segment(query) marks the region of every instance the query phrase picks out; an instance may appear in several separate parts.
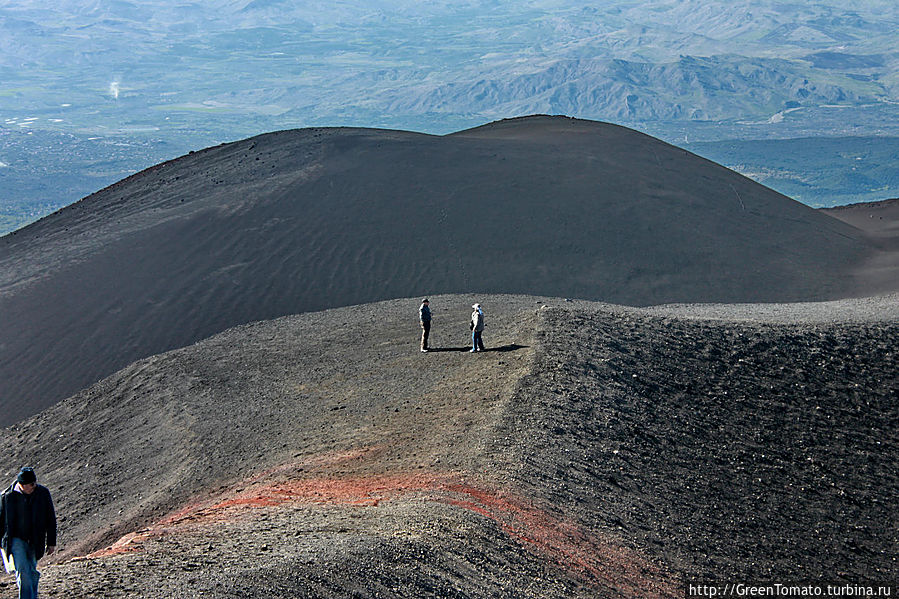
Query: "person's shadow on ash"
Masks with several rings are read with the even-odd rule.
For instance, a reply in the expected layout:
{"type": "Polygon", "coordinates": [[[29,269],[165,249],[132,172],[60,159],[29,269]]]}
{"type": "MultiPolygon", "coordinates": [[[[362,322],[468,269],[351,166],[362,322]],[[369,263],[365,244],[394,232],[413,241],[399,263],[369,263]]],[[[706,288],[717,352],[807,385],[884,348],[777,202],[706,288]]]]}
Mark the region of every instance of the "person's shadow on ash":
{"type": "MultiPolygon", "coordinates": [[[[482,351],[486,352],[507,352],[520,350],[529,347],[522,345],[513,343],[497,347],[489,347],[482,351]]],[[[463,347],[452,347],[430,348],[427,352],[466,352],[470,350],[472,346],[465,346],[463,347]]]]}

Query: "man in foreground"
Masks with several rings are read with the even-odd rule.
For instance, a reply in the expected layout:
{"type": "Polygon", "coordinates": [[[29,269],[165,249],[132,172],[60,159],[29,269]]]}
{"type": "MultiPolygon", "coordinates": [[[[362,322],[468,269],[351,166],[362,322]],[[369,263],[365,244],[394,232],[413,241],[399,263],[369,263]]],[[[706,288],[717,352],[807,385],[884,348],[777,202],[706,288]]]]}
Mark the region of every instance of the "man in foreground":
{"type": "Polygon", "coordinates": [[[4,551],[13,556],[20,599],[36,599],[40,574],[36,569],[38,560],[46,553],[50,555],[55,551],[57,540],[57,530],[56,517],[50,492],[46,487],[37,484],[35,472],[32,467],[23,467],[18,474],[16,480],[0,497],[0,542],[4,551]]]}

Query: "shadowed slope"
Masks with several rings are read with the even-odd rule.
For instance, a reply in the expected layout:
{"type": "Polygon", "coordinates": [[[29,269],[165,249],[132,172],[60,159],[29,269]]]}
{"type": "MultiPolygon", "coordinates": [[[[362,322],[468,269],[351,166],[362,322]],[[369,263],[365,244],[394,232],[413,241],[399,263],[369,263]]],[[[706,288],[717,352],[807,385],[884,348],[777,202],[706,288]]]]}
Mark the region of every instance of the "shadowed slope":
{"type": "MultiPolygon", "coordinates": [[[[415,323],[406,319],[418,301],[400,300],[294,316],[240,327],[186,348],[141,361],[0,435],[0,454],[9,456],[5,476],[27,459],[54,492],[61,521],[61,554],[44,568],[43,591],[47,597],[379,597],[681,597],[683,580],[894,580],[896,573],[893,517],[899,497],[895,351],[899,338],[896,298],[875,303],[811,305],[793,322],[764,322],[767,306],[720,307],[714,321],[680,314],[680,307],[641,310],[549,299],[487,296],[487,347],[510,351],[418,353],[415,323]]],[[[462,346],[470,296],[437,296],[433,345],[446,349],[462,346]]]]}
{"type": "Polygon", "coordinates": [[[865,282],[864,286],[869,288],[894,289],[899,285],[899,199],[891,199],[878,202],[862,203],[820,210],[820,211],[857,228],[866,234],[871,244],[876,248],[856,270],[856,276],[865,282]]]}
{"type": "Polygon", "coordinates": [[[791,306],[783,306],[769,323],[768,306],[719,307],[714,321],[697,318],[677,307],[638,312],[586,306],[542,311],[533,376],[525,379],[497,435],[506,440],[501,455],[515,455],[508,463],[510,478],[568,514],[578,514],[596,530],[613,530],[679,574],[678,580],[837,580],[844,582],[891,580],[897,575],[895,527],[891,515],[899,506],[899,477],[891,465],[899,456],[899,439],[892,423],[899,416],[897,354],[899,304],[895,297],[860,308],[876,321],[840,322],[845,313],[856,319],[855,307],[841,303],[809,305],[803,317],[790,318],[791,306]],[[503,430],[531,430],[528,435],[502,435],[503,430]]]}
{"type": "Polygon", "coordinates": [[[237,324],[299,312],[412,295],[471,291],[521,293],[596,299],[639,305],[678,301],[772,301],[842,297],[859,291],[852,269],[870,252],[869,242],[855,229],[682,150],[622,127],[556,117],[534,117],[507,121],[444,137],[389,131],[350,129],[314,129],[274,133],[202,151],[141,172],[0,241],[0,423],[16,422],[139,358],[186,345],[237,324]]]}

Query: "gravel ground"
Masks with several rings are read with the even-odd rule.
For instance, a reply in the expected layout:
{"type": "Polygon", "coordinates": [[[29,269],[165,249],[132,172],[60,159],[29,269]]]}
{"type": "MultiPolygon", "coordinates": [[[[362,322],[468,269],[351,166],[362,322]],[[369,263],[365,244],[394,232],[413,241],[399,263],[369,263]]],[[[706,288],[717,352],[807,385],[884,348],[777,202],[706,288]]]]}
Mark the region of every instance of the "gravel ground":
{"type": "MultiPolygon", "coordinates": [[[[22,462],[32,463],[56,499],[61,524],[61,553],[43,564],[42,597],[675,597],[689,580],[890,581],[899,573],[895,513],[899,513],[899,463],[896,296],[801,305],[673,306],[638,309],[579,301],[517,296],[434,296],[433,353],[418,353],[415,298],[289,317],[243,326],[183,349],[143,360],[19,425],[5,429],[1,449],[8,478],[22,462]],[[468,354],[466,320],[473,300],[486,306],[488,353],[468,354]]],[[[1,579],[0,598],[16,595],[11,578],[1,579]]]]}

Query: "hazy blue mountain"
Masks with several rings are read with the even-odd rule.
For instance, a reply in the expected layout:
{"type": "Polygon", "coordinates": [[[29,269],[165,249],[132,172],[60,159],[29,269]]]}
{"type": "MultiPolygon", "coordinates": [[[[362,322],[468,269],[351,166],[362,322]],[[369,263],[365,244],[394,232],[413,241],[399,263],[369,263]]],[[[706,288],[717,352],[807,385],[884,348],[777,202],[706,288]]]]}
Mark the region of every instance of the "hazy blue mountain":
{"type": "Polygon", "coordinates": [[[742,173],[788,196],[813,206],[833,206],[859,201],[874,201],[899,196],[899,137],[857,137],[827,138],[826,137],[782,140],[734,140],[685,144],[687,149],[742,173]]]}
{"type": "Polygon", "coordinates": [[[726,120],[750,115],[778,120],[786,110],[801,108],[803,101],[814,105],[846,103],[853,105],[875,102],[883,90],[869,81],[859,81],[846,75],[829,76],[817,82],[809,80],[809,67],[788,60],[752,58],[731,55],[708,58],[685,56],[674,62],[657,64],[616,59],[573,59],[555,62],[542,71],[510,77],[501,72],[493,79],[483,79],[470,84],[451,84],[440,87],[422,96],[409,97],[390,104],[393,110],[420,112],[439,105],[459,114],[466,111],[497,116],[510,111],[562,113],[567,114],[593,113],[617,121],[726,120]]]}
{"type": "MultiPolygon", "coordinates": [[[[850,136],[899,136],[899,4],[891,0],[837,1],[612,0],[590,7],[564,0],[470,0],[466,1],[358,0],[295,3],[284,0],[144,1],[63,0],[49,4],[35,0],[13,0],[0,4],[0,160],[0,210],[7,211],[13,200],[50,205],[70,202],[95,189],[68,185],[53,197],[25,182],[31,176],[22,158],[56,151],[47,138],[21,138],[18,133],[55,132],[86,141],[98,137],[156,149],[120,163],[113,170],[126,173],[214,142],[238,139],[269,130],[318,125],[354,125],[446,133],[500,118],[535,113],[552,113],[617,122],[679,143],[685,124],[703,131],[704,141],[850,136]]],[[[86,181],[81,174],[60,172],[61,178],[86,181]]]]}

